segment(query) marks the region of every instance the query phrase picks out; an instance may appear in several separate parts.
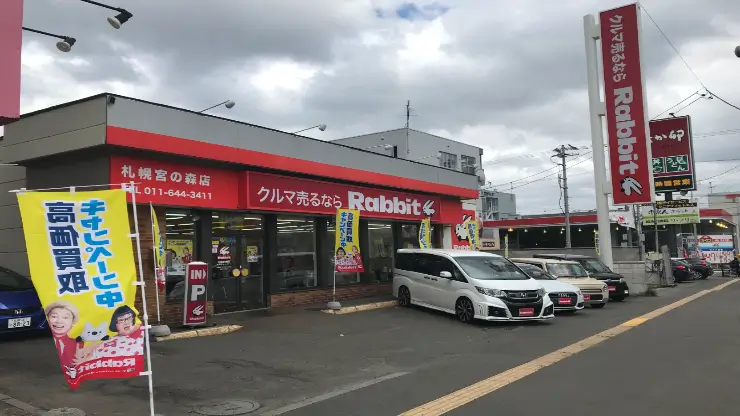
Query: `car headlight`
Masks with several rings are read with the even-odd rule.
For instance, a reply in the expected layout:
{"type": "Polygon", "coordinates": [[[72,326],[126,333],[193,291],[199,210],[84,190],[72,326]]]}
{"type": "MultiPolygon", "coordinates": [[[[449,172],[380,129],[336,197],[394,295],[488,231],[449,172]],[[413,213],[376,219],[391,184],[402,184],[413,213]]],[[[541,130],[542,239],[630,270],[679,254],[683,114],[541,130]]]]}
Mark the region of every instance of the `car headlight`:
{"type": "Polygon", "coordinates": [[[541,288],[537,290],[537,295],[541,297],[544,296],[545,296],[546,292],[544,288],[541,288]]]}
{"type": "Polygon", "coordinates": [[[625,282],[624,278],[620,278],[619,281],[619,283],[625,283],[625,282]]]}
{"type": "Polygon", "coordinates": [[[608,286],[606,285],[605,284],[602,288],[602,292],[608,292],[608,286]]]}
{"type": "Polygon", "coordinates": [[[485,288],[476,286],[476,290],[481,294],[492,297],[503,298],[501,297],[506,297],[506,295],[502,290],[485,288]]]}

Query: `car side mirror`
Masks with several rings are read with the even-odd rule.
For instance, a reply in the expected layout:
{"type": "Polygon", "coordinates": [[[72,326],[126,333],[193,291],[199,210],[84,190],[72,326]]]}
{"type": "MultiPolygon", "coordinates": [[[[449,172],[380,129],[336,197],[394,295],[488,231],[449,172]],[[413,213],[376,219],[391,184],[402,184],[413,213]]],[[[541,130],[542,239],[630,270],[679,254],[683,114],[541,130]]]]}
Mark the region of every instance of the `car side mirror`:
{"type": "Polygon", "coordinates": [[[450,272],[446,271],[441,271],[440,273],[440,277],[450,279],[452,278],[452,274],[450,272]]]}

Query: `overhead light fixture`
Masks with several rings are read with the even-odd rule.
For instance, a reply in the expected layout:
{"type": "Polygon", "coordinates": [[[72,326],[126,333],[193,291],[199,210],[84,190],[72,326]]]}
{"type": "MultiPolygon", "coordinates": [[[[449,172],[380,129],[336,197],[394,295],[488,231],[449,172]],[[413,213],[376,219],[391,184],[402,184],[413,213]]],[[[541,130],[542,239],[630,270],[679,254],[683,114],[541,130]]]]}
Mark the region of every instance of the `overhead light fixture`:
{"type": "Polygon", "coordinates": [[[320,130],[320,131],[324,131],[327,129],[327,125],[325,124],[320,124],[314,126],[297,131],[291,133],[291,134],[295,134],[310,130],[316,128],[320,130]]]}
{"type": "Polygon", "coordinates": [[[509,232],[513,232],[513,228],[508,228],[507,232],[508,231],[509,232]]]}
{"type": "Polygon", "coordinates": [[[49,32],[42,31],[25,27],[22,27],[23,30],[55,38],[62,39],[58,42],[56,44],[57,49],[64,53],[70,52],[73,46],[76,42],[76,39],[68,36],[54,34],[49,32]]]}
{"type": "Polygon", "coordinates": [[[104,4],[96,1],[90,0],[80,0],[83,2],[118,12],[116,16],[106,18],[108,22],[114,29],[120,29],[122,25],[126,23],[134,15],[125,9],[104,4]]]}
{"type": "Polygon", "coordinates": [[[217,104],[200,111],[198,111],[198,113],[202,113],[211,109],[218,107],[222,105],[228,109],[230,109],[234,107],[235,106],[235,102],[231,100],[227,100],[225,101],[217,104]]]}

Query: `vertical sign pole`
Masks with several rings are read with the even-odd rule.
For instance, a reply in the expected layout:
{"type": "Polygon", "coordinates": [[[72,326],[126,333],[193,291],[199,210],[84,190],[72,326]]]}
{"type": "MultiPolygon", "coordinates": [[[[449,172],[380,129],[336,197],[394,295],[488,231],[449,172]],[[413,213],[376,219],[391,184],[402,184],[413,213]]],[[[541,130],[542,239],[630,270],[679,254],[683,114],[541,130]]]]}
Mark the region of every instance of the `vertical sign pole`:
{"type": "Polygon", "coordinates": [[[147,309],[145,289],[145,282],[143,276],[143,269],[138,219],[136,200],[136,191],[134,182],[130,182],[129,187],[132,197],[132,205],[134,221],[135,240],[137,249],[138,262],[139,280],[141,291],[143,314],[143,321],[145,332],[145,342],[147,367],[146,374],[148,377],[149,398],[150,406],[150,416],[155,416],[154,409],[154,400],[153,383],[151,362],[150,341],[150,328],[147,309]]]}
{"type": "Polygon", "coordinates": [[[584,20],[584,28],[586,55],[591,133],[593,153],[594,177],[596,192],[597,217],[600,242],[600,260],[610,268],[613,268],[612,247],[612,242],[609,217],[609,211],[606,172],[606,162],[604,154],[603,121],[601,117],[605,112],[603,103],[600,98],[597,41],[601,36],[594,15],[585,15],[584,20]]]}

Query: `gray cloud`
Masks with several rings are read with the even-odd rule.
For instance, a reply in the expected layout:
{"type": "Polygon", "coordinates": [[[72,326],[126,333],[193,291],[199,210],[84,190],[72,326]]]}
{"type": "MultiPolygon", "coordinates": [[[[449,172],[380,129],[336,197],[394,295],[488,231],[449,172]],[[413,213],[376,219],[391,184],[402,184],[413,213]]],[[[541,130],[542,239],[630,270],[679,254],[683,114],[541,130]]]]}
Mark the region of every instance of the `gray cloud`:
{"type": "MultiPolygon", "coordinates": [[[[486,166],[489,180],[498,185],[510,182],[552,167],[546,151],[562,143],[590,147],[582,16],[615,6],[613,1],[591,0],[560,2],[520,1],[507,10],[484,0],[415,1],[418,10],[446,10],[439,20],[405,20],[390,12],[406,3],[401,0],[228,1],[164,0],[111,0],[111,4],[125,6],[135,16],[117,32],[104,21],[112,12],[79,2],[66,0],[36,0],[26,3],[24,25],[78,38],[72,53],[62,56],[54,49],[54,41],[25,33],[24,48],[39,48],[58,60],[52,65],[24,73],[23,100],[27,107],[53,100],[69,100],[106,89],[123,94],[133,91],[144,99],[200,110],[228,98],[238,102],[232,110],[216,109],[215,114],[276,128],[294,129],[326,122],[327,132],[311,132],[315,137],[329,139],[401,127],[405,102],[410,99],[414,112],[412,127],[484,147],[486,159],[502,161],[486,166]],[[316,72],[299,88],[270,95],[249,79],[270,62],[284,62],[316,72]],[[89,66],[70,61],[72,56],[88,61],[89,66]],[[62,80],[73,85],[52,85],[62,80]]],[[[727,0],[690,1],[686,0],[652,1],[647,9],[709,87],[726,99],[740,103],[740,88],[732,77],[739,63],[731,54],[740,36],[740,3],[727,0]]],[[[645,69],[651,116],[669,107],[701,87],[649,19],[643,15],[645,69]]],[[[736,111],[716,101],[701,100],[685,111],[693,114],[695,133],[738,128],[736,111]]],[[[557,180],[555,176],[522,187],[523,181],[514,182],[521,211],[558,208],[557,180]]],[[[696,154],[698,160],[719,160],[739,152],[736,135],[697,137],[696,154]]],[[[587,161],[574,169],[571,187],[574,208],[593,207],[593,181],[587,161]]],[[[699,178],[710,177],[734,166],[731,162],[698,164],[699,178]]],[[[728,175],[718,178],[717,184],[734,177],[728,175]]]]}

